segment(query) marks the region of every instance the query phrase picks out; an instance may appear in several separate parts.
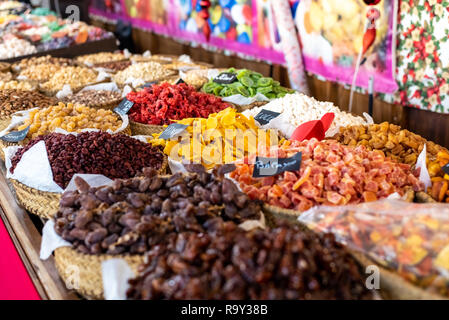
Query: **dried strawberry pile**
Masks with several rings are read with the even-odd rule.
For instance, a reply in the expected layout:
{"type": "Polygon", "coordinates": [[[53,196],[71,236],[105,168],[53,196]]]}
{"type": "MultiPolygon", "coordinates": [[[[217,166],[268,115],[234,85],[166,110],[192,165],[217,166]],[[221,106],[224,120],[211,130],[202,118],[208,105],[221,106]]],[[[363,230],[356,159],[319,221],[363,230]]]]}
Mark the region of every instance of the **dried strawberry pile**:
{"type": "Polygon", "coordinates": [[[214,95],[197,92],[194,87],[183,83],[175,85],[164,83],[159,85],[154,85],[139,92],[130,92],[127,96],[128,100],[135,103],[129,112],[129,116],[133,121],[145,124],[158,125],[170,124],[175,120],[181,120],[187,118],[206,118],[212,113],[216,113],[231,106],[214,95]]]}
{"type": "MultiPolygon", "coordinates": [[[[363,145],[355,148],[342,145],[334,140],[320,141],[313,139],[302,142],[294,141],[287,141],[278,149],[267,151],[266,156],[283,158],[292,156],[298,152],[302,152],[302,161],[300,171],[296,172],[284,172],[276,176],[259,178],[252,178],[253,164],[239,164],[235,171],[231,173],[231,177],[239,182],[241,189],[253,199],[259,199],[275,206],[302,211],[306,210],[316,205],[341,205],[372,201],[385,197],[396,192],[403,196],[407,189],[413,188],[416,192],[424,189],[423,184],[418,180],[416,172],[412,172],[410,165],[397,163],[384,155],[382,151],[368,151],[363,145]]],[[[246,163],[255,163],[250,161],[246,163]]]]}

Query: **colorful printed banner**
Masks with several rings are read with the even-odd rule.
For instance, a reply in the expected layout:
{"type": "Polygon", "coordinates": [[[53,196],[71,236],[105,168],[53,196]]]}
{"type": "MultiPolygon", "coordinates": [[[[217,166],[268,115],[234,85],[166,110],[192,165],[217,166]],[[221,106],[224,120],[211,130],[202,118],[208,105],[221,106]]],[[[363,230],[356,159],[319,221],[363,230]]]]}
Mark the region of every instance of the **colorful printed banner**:
{"type": "MultiPolygon", "coordinates": [[[[296,25],[300,35],[305,66],[308,71],[324,77],[328,80],[350,84],[353,77],[358,55],[362,47],[365,28],[367,21],[366,14],[368,7],[362,0],[302,0],[294,3],[294,12],[296,25]]],[[[361,67],[357,78],[356,85],[367,89],[370,76],[374,76],[374,88],[376,92],[391,93],[398,88],[394,77],[395,53],[394,47],[395,38],[394,25],[396,1],[390,1],[382,0],[376,7],[380,12],[380,17],[376,22],[377,35],[374,44],[366,54],[366,58],[361,67]]]]}
{"type": "Polygon", "coordinates": [[[449,113],[449,23],[449,0],[401,0],[398,27],[397,72],[397,78],[399,89],[395,96],[395,101],[406,106],[412,106],[422,109],[442,113],[449,113]]]}
{"type": "Polygon", "coordinates": [[[92,14],[115,20],[130,21],[134,26],[179,39],[203,44],[220,49],[232,51],[259,59],[279,64],[285,63],[282,51],[278,50],[278,38],[273,23],[272,14],[269,9],[270,0],[219,0],[210,7],[210,16],[208,20],[213,34],[208,42],[201,31],[202,21],[197,15],[200,9],[199,0],[93,0],[90,9],[92,14]],[[120,2],[123,10],[119,9],[118,2],[120,2]],[[260,35],[257,30],[261,30],[260,35]]]}

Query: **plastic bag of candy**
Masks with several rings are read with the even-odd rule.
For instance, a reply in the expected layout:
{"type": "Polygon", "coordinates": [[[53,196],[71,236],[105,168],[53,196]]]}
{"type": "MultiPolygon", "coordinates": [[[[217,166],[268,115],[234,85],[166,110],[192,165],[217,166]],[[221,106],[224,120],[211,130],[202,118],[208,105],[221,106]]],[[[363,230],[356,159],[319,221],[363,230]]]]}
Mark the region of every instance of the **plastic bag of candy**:
{"type": "Polygon", "coordinates": [[[449,296],[449,205],[433,203],[429,204],[410,203],[397,200],[383,200],[355,205],[351,205],[335,207],[324,206],[312,208],[301,215],[298,219],[304,225],[317,232],[332,232],[340,242],[346,245],[351,249],[362,253],[384,267],[394,271],[404,278],[417,285],[432,292],[445,296],[449,296]]]}

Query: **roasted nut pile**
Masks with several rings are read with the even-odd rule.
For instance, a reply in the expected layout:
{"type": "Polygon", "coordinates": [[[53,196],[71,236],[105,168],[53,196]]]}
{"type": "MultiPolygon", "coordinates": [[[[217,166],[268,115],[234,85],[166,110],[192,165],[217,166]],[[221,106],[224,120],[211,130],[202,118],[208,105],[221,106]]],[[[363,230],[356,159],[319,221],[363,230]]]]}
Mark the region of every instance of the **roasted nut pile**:
{"type": "Polygon", "coordinates": [[[114,53],[110,52],[98,52],[100,53],[89,54],[80,56],[76,58],[76,61],[91,66],[95,64],[108,62],[124,60],[125,58],[124,54],[119,52],[114,53]]]}
{"type": "Polygon", "coordinates": [[[36,91],[28,91],[14,90],[11,89],[7,90],[0,90],[0,118],[8,117],[15,112],[28,109],[37,108],[45,108],[49,106],[53,105],[57,102],[55,98],[48,97],[36,91]]]}
{"type": "Polygon", "coordinates": [[[58,91],[62,89],[64,85],[70,85],[71,89],[75,90],[96,82],[97,77],[97,73],[89,68],[79,67],[64,67],[55,73],[50,79],[50,80],[42,84],[42,89],[49,91],[58,91]]]}
{"type": "Polygon", "coordinates": [[[126,84],[130,79],[140,79],[144,82],[140,83],[140,86],[146,82],[155,81],[174,74],[174,72],[165,68],[161,64],[154,62],[146,62],[142,63],[136,63],[131,65],[125,69],[119,72],[113,76],[113,79],[117,84],[122,85],[126,84]]]}
{"type": "Polygon", "coordinates": [[[49,161],[52,169],[54,181],[63,188],[67,186],[74,174],[78,173],[95,174],[102,174],[112,179],[117,178],[128,178],[133,177],[145,167],[150,167],[156,169],[161,169],[163,162],[163,155],[158,148],[154,147],[147,143],[142,142],[129,136],[121,134],[111,134],[104,132],[84,132],[77,135],[53,133],[45,136],[41,136],[31,141],[24,147],[19,150],[11,160],[12,166],[10,170],[13,172],[22,155],[33,146],[40,141],[44,141],[46,146],[49,161]]]}
{"type": "Polygon", "coordinates": [[[28,91],[35,90],[36,88],[36,86],[31,84],[30,82],[13,80],[9,80],[11,81],[0,81],[0,90],[14,89],[28,91]]]}
{"type": "Polygon", "coordinates": [[[46,81],[53,77],[54,74],[62,68],[61,66],[55,64],[47,63],[43,63],[45,64],[41,64],[30,66],[20,72],[19,77],[30,80],[45,81],[46,81]]]}
{"type": "Polygon", "coordinates": [[[169,299],[206,300],[217,299],[230,300],[241,299],[260,300],[271,299],[372,299],[374,295],[364,286],[365,280],[356,262],[348,252],[337,243],[331,234],[320,236],[302,230],[297,226],[282,224],[271,230],[258,229],[248,232],[241,230],[233,223],[215,219],[206,224],[206,233],[183,232],[169,235],[163,243],[153,247],[147,255],[148,262],[143,267],[138,277],[129,281],[131,286],[127,291],[128,299],[169,299]]]}
{"type": "Polygon", "coordinates": [[[211,219],[218,217],[227,221],[231,220],[239,223],[249,219],[260,219],[261,205],[256,201],[250,201],[248,197],[239,191],[231,181],[222,177],[225,168],[212,174],[206,173],[204,169],[196,168],[197,173],[182,174],[178,173],[171,176],[156,175],[154,170],[146,168],[143,176],[125,180],[118,179],[110,186],[91,188],[80,178],[75,179],[78,187],[77,191],[65,192],[62,196],[59,210],[55,218],[55,230],[63,238],[72,243],[75,248],[84,253],[96,254],[100,253],[115,254],[129,253],[134,254],[142,254],[161,242],[165,242],[167,235],[185,231],[202,233],[211,219]]]}
{"type": "Polygon", "coordinates": [[[121,61],[117,61],[107,62],[97,63],[93,66],[95,67],[102,68],[116,72],[124,70],[132,64],[132,62],[128,60],[125,60],[121,61]]]}
{"type": "MultiPolygon", "coordinates": [[[[354,203],[367,202],[385,198],[391,194],[397,192],[402,196],[411,188],[415,191],[421,191],[425,188],[412,171],[410,165],[394,162],[378,150],[368,151],[365,147],[361,146],[354,148],[342,145],[333,140],[320,141],[314,138],[303,142],[293,141],[287,141],[278,149],[273,148],[264,154],[259,149],[259,156],[286,158],[301,152],[302,156],[300,171],[287,171],[275,176],[256,178],[252,177],[254,164],[237,164],[237,170],[231,173],[231,177],[238,181],[242,190],[253,199],[259,199],[271,205],[283,208],[304,211],[316,205],[344,205],[354,203]]],[[[247,162],[254,163],[254,157],[247,162]]]]}
{"type": "Polygon", "coordinates": [[[49,55],[38,57],[33,57],[20,60],[19,62],[15,63],[12,65],[12,69],[17,72],[18,72],[27,68],[31,66],[42,64],[52,64],[60,66],[69,66],[74,65],[74,64],[73,60],[67,58],[63,58],[53,57],[49,55]]]}
{"type": "Polygon", "coordinates": [[[122,98],[119,92],[103,90],[85,90],[68,96],[63,99],[63,102],[84,105],[90,107],[96,107],[105,105],[116,102],[118,103],[122,98]]]}
{"type": "Polygon", "coordinates": [[[0,62],[0,72],[5,72],[9,70],[10,66],[10,64],[5,62],[0,62]]]}
{"type": "Polygon", "coordinates": [[[431,161],[435,160],[438,152],[445,149],[434,143],[427,140],[420,136],[393,124],[384,121],[383,123],[366,126],[355,126],[340,128],[340,132],[333,138],[346,145],[353,146],[363,145],[370,149],[382,150],[386,155],[399,162],[414,165],[425,144],[427,144],[427,159],[431,161]]]}
{"type": "Polygon", "coordinates": [[[24,121],[23,125],[19,126],[18,131],[30,126],[28,137],[34,138],[52,132],[57,128],[61,128],[69,132],[79,132],[84,129],[89,128],[97,129],[105,131],[108,129],[114,131],[120,128],[122,121],[118,115],[109,110],[91,108],[80,105],[74,105],[70,103],[66,105],[61,102],[57,105],[40,110],[31,110],[28,119],[24,121]]]}
{"type": "Polygon", "coordinates": [[[182,70],[201,69],[205,69],[210,68],[210,65],[203,64],[193,63],[178,61],[173,61],[167,64],[164,64],[164,67],[168,69],[177,70],[182,70]]]}
{"type": "Polygon", "coordinates": [[[231,106],[219,98],[209,94],[197,92],[194,87],[185,84],[171,85],[167,83],[158,85],[154,85],[139,92],[130,92],[127,96],[128,100],[135,103],[129,112],[130,119],[143,124],[162,125],[186,118],[207,118],[210,114],[218,112],[231,106]]]}
{"type": "MultiPolygon", "coordinates": [[[[211,69],[193,69],[195,70],[190,70],[186,71],[182,77],[183,80],[188,84],[197,87],[201,87],[206,83],[210,80],[209,79],[208,76],[211,69]]],[[[223,72],[227,69],[214,69],[219,72],[223,72]]]]}

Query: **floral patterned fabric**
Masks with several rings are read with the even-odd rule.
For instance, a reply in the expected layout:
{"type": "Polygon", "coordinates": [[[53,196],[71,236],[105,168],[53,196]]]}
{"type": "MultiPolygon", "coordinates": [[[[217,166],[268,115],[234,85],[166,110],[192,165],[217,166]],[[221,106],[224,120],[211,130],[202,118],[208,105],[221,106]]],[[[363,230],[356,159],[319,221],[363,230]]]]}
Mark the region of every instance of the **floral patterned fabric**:
{"type": "Polygon", "coordinates": [[[406,106],[413,106],[418,108],[441,113],[449,113],[449,1],[443,0],[400,0],[400,7],[397,38],[398,44],[396,53],[397,59],[397,70],[396,77],[399,88],[398,92],[394,95],[394,101],[406,106]]]}

